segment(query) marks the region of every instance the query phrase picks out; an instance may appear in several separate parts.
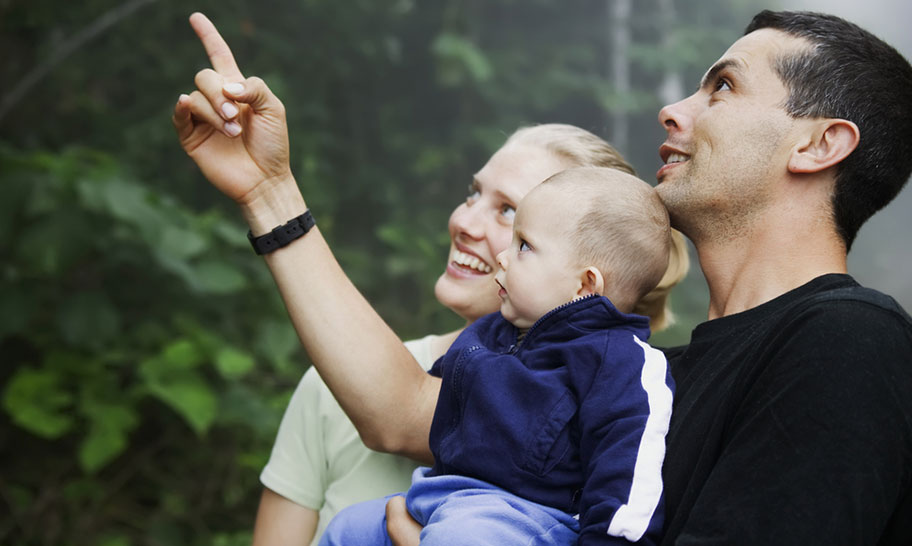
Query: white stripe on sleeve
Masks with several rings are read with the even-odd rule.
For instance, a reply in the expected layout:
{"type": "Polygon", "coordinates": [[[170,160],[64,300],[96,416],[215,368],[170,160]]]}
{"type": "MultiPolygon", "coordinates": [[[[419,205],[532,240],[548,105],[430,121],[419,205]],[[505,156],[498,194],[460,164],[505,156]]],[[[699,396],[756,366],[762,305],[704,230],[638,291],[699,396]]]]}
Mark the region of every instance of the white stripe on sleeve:
{"type": "Polygon", "coordinates": [[[661,470],[665,454],[665,437],[668,431],[672,408],[672,392],[666,384],[667,362],[663,353],[634,336],[634,341],[644,349],[644,363],[641,376],[641,383],[647,395],[649,413],[638,450],[628,502],[620,506],[613,516],[608,529],[608,534],[625,538],[632,542],[638,541],[646,531],[660,500],[663,489],[661,470]]]}

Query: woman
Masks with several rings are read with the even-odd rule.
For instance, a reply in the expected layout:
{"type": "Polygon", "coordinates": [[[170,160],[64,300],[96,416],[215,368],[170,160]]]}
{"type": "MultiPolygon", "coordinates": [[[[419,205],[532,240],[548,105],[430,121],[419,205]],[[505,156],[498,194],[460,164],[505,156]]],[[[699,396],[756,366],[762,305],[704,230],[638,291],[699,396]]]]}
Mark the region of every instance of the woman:
{"type": "MultiPolygon", "coordinates": [[[[287,247],[266,256],[305,347],[344,408],[352,416],[368,447],[428,461],[427,435],[439,384],[421,371],[443,354],[461,330],[408,342],[407,350],[346,279],[316,229],[287,247]],[[390,395],[382,401],[370,395],[378,384],[390,395]]],[[[258,78],[244,80],[223,40],[205,17],[194,13],[190,21],[210,55],[215,70],[202,70],[196,77],[197,91],[180,97],[173,117],[182,145],[216,187],[238,202],[256,236],[299,215],[306,209],[288,168],[288,149],[283,106],[258,78]]],[[[254,533],[254,544],[305,543],[327,524],[332,514],[350,504],[408,488],[413,461],[368,450],[359,440],[353,427],[313,369],[304,376],[284,417],[271,458],[261,477],[265,487],[254,533]]],[[[633,169],[605,141],[579,128],[563,125],[546,125],[518,130],[475,176],[467,199],[450,216],[451,247],[447,267],[434,288],[437,299],[469,323],[500,308],[493,278],[496,257],[510,243],[512,218],[516,205],[531,188],[558,171],[577,166],[608,166],[632,173],[633,169]]],[[[650,316],[654,330],[665,326],[667,291],[687,273],[687,257],[682,238],[678,234],[669,270],[657,289],[642,301],[636,312],[650,316]]]]}

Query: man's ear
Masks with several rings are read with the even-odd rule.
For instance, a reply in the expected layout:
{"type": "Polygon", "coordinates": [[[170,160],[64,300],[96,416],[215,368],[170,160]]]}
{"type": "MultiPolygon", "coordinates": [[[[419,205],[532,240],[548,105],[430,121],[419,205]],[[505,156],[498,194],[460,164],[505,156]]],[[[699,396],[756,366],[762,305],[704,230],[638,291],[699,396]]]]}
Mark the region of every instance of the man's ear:
{"type": "Polygon", "coordinates": [[[854,151],[859,142],[860,134],[856,124],[850,121],[841,119],[825,119],[817,121],[813,131],[805,142],[794,149],[789,159],[788,166],[789,172],[795,174],[807,174],[820,172],[838,164],[854,151]]]}
{"type": "Polygon", "coordinates": [[[583,297],[592,294],[603,294],[605,282],[601,272],[595,266],[591,266],[582,271],[580,281],[580,287],[577,293],[577,297],[583,297]]]}

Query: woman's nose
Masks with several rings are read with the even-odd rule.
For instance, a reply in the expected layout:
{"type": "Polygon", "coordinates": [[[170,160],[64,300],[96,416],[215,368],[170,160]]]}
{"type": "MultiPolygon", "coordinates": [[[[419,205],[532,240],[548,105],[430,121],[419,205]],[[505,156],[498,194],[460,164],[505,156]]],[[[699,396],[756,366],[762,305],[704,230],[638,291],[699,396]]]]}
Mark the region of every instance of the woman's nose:
{"type": "Polygon", "coordinates": [[[470,206],[464,203],[457,208],[451,217],[451,223],[454,229],[455,233],[464,235],[476,240],[482,239],[484,232],[484,220],[482,216],[479,212],[480,207],[476,206],[470,206]]]}

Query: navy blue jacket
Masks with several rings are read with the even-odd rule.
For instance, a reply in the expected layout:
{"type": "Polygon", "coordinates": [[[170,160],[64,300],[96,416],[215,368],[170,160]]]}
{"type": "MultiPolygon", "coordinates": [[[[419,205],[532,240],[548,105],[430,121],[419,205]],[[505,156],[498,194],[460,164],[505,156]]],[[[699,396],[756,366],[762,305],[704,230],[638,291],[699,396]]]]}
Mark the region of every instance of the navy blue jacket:
{"type": "Polygon", "coordinates": [[[459,474],[484,480],[521,497],[580,516],[580,543],[655,543],[662,528],[663,512],[661,470],[671,409],[673,384],[663,354],[644,343],[649,334],[648,318],[620,313],[605,297],[591,296],[556,308],[537,321],[517,346],[517,329],[497,313],[481,318],[465,330],[430,372],[444,379],[431,429],[430,446],[436,460],[432,475],[459,474]]]}

